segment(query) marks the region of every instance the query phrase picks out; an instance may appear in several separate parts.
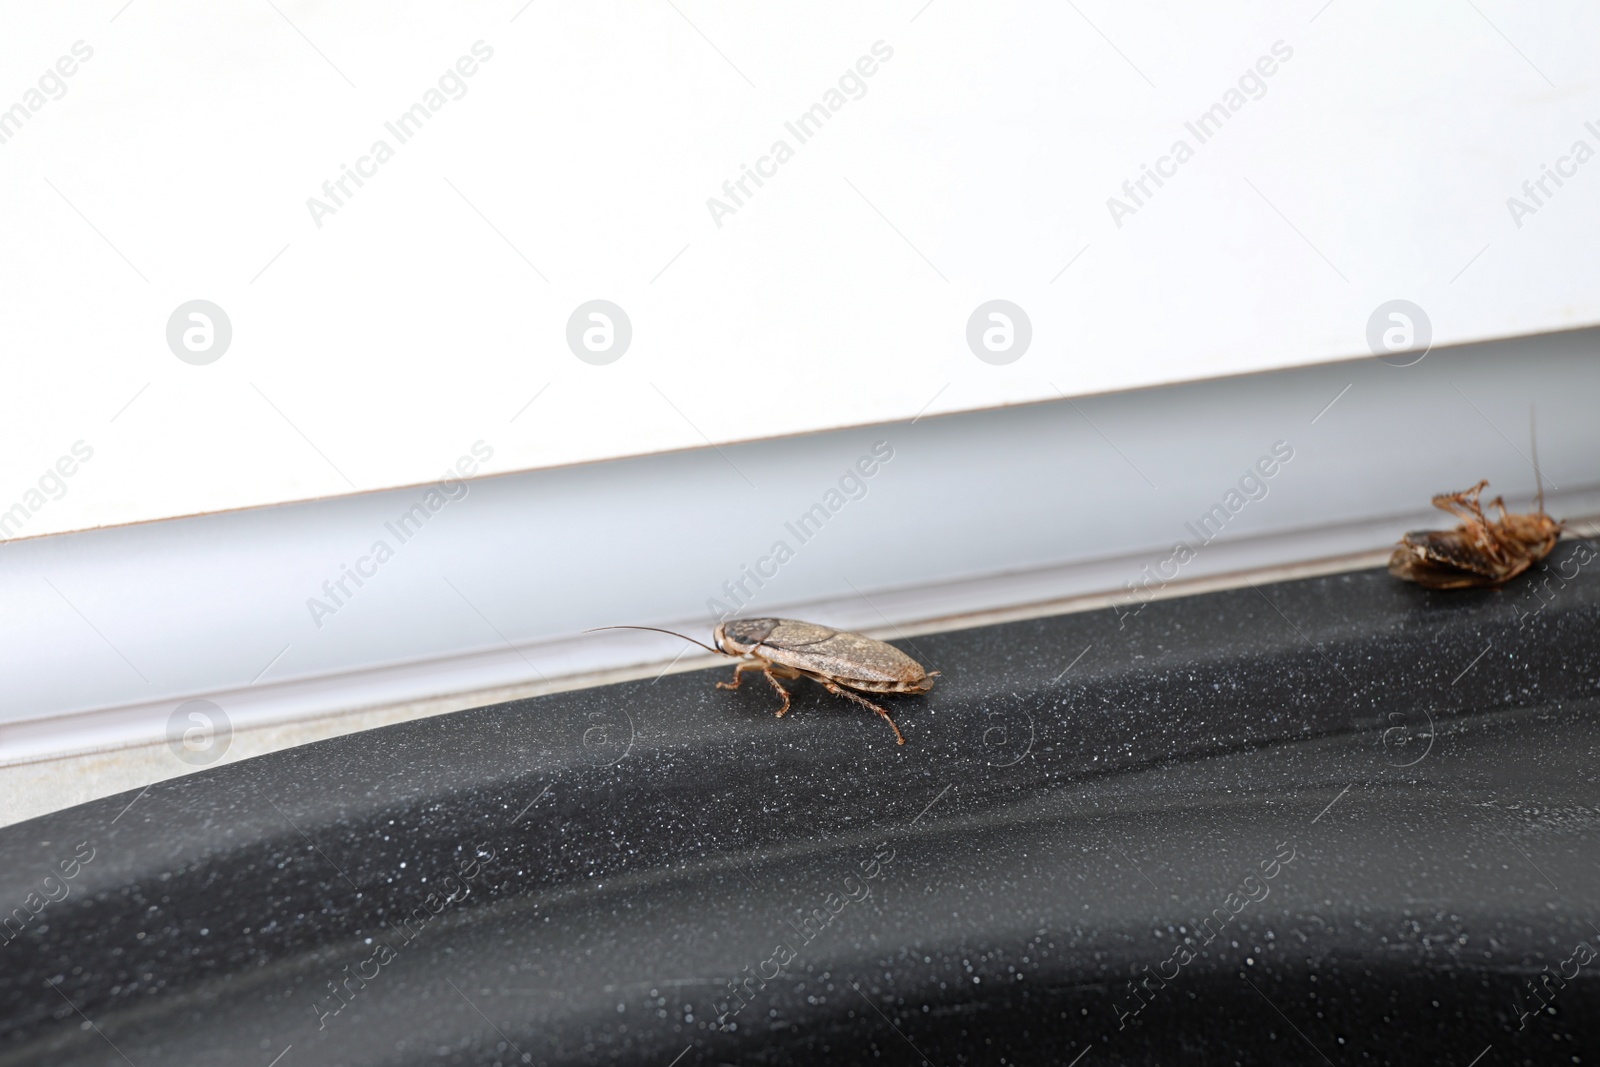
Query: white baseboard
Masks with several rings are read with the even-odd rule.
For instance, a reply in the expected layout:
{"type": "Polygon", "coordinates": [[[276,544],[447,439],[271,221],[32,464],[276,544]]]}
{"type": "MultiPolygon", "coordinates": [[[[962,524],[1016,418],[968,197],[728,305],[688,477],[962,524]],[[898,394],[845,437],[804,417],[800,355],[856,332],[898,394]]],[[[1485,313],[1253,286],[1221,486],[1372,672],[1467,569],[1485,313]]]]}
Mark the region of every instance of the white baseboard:
{"type": "Polygon", "coordinates": [[[237,733],[439,700],[455,707],[658,671],[705,655],[660,634],[581,631],[618,622],[670,626],[705,639],[715,618],[707,603],[744,581],[740,615],[793,615],[888,637],[1122,602],[1195,528],[1277,442],[1290,442],[1295,455],[1169,583],[1152,582],[1149,596],[1380,561],[1404,529],[1450,524],[1426,499],[1486,476],[1521,509],[1535,486],[1520,440],[1535,401],[1552,514],[1600,515],[1591,459],[1600,452],[1594,397],[1600,396],[1599,330],[1439,350],[1409,369],[1372,360],[661,456],[485,479],[423,529],[331,618],[314,619],[307,606],[411,499],[406,490],[13,542],[0,546],[0,662],[7,697],[0,709],[0,766],[162,743],[177,706],[198,698],[216,703],[237,733]],[[878,440],[891,441],[895,456],[758,590],[745,579],[750,566],[878,440]]]}

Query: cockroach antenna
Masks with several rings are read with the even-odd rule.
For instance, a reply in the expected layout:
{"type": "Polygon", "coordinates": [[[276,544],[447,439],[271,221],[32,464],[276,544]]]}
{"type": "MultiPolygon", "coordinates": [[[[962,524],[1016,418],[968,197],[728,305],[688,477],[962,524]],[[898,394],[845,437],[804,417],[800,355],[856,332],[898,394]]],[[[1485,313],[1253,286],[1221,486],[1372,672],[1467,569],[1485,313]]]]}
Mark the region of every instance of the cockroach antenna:
{"type": "Polygon", "coordinates": [[[1537,501],[1539,514],[1545,514],[1544,492],[1537,452],[1537,440],[1536,436],[1535,407],[1530,402],[1530,433],[1533,465],[1535,470],[1537,487],[1537,501]]]}
{"type": "Polygon", "coordinates": [[[695,644],[716,654],[725,656],[729,654],[685,635],[659,628],[631,625],[616,625],[589,629],[582,632],[587,633],[617,629],[634,629],[661,633],[677,637],[695,644]]]}

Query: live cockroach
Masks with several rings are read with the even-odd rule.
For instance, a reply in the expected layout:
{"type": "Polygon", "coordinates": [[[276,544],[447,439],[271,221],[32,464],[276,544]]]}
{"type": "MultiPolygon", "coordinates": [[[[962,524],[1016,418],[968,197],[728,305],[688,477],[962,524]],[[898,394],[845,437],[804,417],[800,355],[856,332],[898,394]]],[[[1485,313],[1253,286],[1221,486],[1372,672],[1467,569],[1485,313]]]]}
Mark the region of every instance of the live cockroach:
{"type": "Polygon", "coordinates": [[[1545,513],[1541,479],[1536,512],[1528,514],[1508,514],[1500,496],[1488,504],[1500,513],[1498,521],[1486,517],[1478,498],[1488,483],[1485,479],[1467,491],[1433,496],[1433,505],[1465,521],[1452,530],[1413,531],[1404,535],[1388,564],[1390,574],[1435,590],[1496,586],[1518,575],[1543,558],[1555,547],[1564,524],[1545,513]]]}
{"type": "Polygon", "coordinates": [[[642,626],[601,627],[597,629],[631,628],[671,634],[719,654],[740,659],[731,682],[717,682],[717,688],[738,689],[746,672],[760,670],[784,701],[776,714],[781,718],[790,708],[791,696],[778,679],[810,678],[836,694],[871,709],[889,724],[899,745],[906,742],[886,710],[856,693],[927,693],[939,671],[930,671],[892,645],[859,634],[801,621],[773,618],[729,620],[715,627],[713,646],[672,631],[642,626]]]}

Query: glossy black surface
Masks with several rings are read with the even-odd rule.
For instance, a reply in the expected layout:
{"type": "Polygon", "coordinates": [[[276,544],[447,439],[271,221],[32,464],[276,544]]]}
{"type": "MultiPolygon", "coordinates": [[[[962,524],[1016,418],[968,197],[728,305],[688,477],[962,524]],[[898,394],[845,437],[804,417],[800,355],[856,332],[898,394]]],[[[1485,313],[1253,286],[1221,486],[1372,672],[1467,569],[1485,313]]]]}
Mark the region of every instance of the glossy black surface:
{"type": "Polygon", "coordinates": [[[928,697],[888,700],[909,743],[901,749],[876,717],[805,682],[783,721],[766,686],[715,690],[726,669],[560,694],[398,725],[224,766],[0,830],[0,908],[19,907],[84,842],[94,855],[0,953],[0,1064],[345,1064],[678,1063],[1118,1063],[1572,1063],[1600,1056],[1600,878],[1599,730],[1600,594],[1588,545],[1563,543],[1543,571],[1496,591],[1433,594],[1370,571],[898,641],[943,678],[928,697]],[[776,971],[778,976],[732,997],[732,979],[776,971]]]}

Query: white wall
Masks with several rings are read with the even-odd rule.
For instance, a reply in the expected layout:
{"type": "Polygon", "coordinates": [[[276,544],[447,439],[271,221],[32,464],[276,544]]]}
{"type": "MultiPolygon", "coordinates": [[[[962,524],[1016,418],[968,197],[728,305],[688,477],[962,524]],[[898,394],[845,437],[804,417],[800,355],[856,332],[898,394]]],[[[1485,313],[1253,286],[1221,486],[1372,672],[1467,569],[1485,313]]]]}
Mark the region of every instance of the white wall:
{"type": "MultiPolygon", "coordinates": [[[[1075,4],[610,2],[433,4],[94,0],[76,5],[5,4],[0,19],[0,108],[23,107],[0,147],[0,313],[4,320],[0,508],[12,537],[427,482],[482,439],[495,450],[487,471],[511,471],[1193,379],[1365,354],[1368,317],[1396,297],[1422,306],[1440,343],[1600,322],[1600,261],[1593,255],[1600,163],[1561,163],[1577,141],[1600,150],[1600,90],[1592,76],[1600,10],[1576,0],[1530,8],[1496,0],[1075,4]],[[607,367],[582,363],[565,344],[567,317],[594,297],[617,302],[634,324],[630,349],[607,367]],[[1029,351],[1005,367],[979,361],[964,336],[974,308],[997,297],[1022,305],[1033,323],[1029,351]],[[169,315],[194,298],[219,304],[233,326],[228,351],[204,367],[179,361],[165,339],[169,315]],[[893,53],[807,144],[784,129],[880,42],[893,53]],[[706,201],[781,138],[795,155],[719,227],[706,201]],[[481,42],[474,72],[406,144],[385,129],[481,42]],[[1196,152],[1118,226],[1106,203],[1181,138],[1196,152]],[[383,138],[395,154],[319,226],[306,203],[383,138]],[[1273,53],[1272,73],[1205,144],[1185,128],[1273,53]],[[1515,219],[1506,202],[1547,164],[1573,171],[1531,214],[1515,219]],[[94,456],[61,483],[47,472],[81,440],[94,456]]],[[[79,678],[54,703],[111,699],[79,678]]]]}

